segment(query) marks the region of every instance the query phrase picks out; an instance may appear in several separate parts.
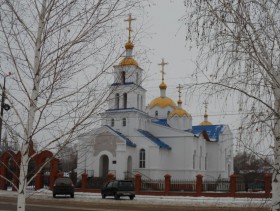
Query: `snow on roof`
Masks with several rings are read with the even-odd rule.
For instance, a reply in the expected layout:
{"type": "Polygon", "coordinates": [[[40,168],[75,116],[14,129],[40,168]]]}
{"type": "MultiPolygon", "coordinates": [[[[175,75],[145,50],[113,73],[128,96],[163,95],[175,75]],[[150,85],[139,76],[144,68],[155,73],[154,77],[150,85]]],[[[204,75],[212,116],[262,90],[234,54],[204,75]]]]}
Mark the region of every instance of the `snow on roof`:
{"type": "Polygon", "coordinates": [[[201,135],[204,130],[206,131],[208,136],[209,136],[210,139],[215,139],[216,142],[220,141],[219,140],[219,136],[223,131],[224,125],[209,125],[205,126],[193,126],[192,129],[192,133],[196,135],[201,135]]]}
{"type": "Polygon", "coordinates": [[[156,144],[161,148],[162,148],[166,149],[171,150],[171,147],[170,146],[166,144],[158,138],[153,135],[147,131],[146,131],[139,129],[138,130],[139,132],[147,138],[156,144]]]}

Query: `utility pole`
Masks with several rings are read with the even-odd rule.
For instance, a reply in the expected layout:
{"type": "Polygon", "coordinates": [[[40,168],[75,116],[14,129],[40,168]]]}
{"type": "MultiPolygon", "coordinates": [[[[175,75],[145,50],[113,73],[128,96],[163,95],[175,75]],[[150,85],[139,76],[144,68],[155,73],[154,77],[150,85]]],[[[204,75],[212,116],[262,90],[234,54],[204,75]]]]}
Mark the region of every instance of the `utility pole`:
{"type": "Polygon", "coordinates": [[[5,103],[5,91],[6,81],[6,77],[10,76],[11,75],[10,71],[9,74],[5,75],[4,76],[4,81],[2,91],[1,107],[0,120],[0,149],[2,145],[1,141],[2,143],[2,130],[3,118],[3,114],[4,110],[8,110],[10,109],[10,105],[6,104],[5,103]]]}

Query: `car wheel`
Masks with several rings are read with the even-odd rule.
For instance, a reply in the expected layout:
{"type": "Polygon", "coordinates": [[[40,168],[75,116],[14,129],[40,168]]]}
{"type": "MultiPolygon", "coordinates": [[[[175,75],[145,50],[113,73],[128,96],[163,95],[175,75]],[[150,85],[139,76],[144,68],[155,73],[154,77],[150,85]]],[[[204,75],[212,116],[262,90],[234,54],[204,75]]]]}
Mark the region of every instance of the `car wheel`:
{"type": "Polygon", "coordinates": [[[74,193],[72,193],[71,196],[71,198],[74,198],[74,193]]]}
{"type": "Polygon", "coordinates": [[[106,195],[104,194],[102,194],[102,199],[105,199],[106,197],[106,195]]]}
{"type": "Polygon", "coordinates": [[[53,192],[53,198],[57,197],[56,196],[55,192],[54,194],[53,192]]]}
{"type": "Polygon", "coordinates": [[[133,200],[134,198],[134,196],[129,196],[130,200],[133,200]]]}
{"type": "Polygon", "coordinates": [[[120,197],[116,192],[114,196],[115,200],[121,199],[120,198],[120,197]]]}

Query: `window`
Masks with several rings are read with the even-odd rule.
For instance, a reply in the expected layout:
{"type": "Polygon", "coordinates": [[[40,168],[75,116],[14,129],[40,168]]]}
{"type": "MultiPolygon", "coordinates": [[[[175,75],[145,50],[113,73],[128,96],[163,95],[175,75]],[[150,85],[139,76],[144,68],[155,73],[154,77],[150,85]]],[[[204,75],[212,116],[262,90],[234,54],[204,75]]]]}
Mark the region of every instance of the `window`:
{"type": "Polygon", "coordinates": [[[155,117],[158,117],[158,111],[155,111],[155,117]]]}
{"type": "Polygon", "coordinates": [[[118,109],[119,109],[119,101],[120,97],[118,93],[115,95],[115,108],[118,109]]]}
{"type": "Polygon", "coordinates": [[[136,83],[138,86],[139,82],[139,74],[140,73],[136,72],[136,83]]]}
{"type": "Polygon", "coordinates": [[[196,157],[196,151],[194,151],[193,158],[193,169],[197,168],[196,167],[195,161],[196,157]]]}
{"type": "Polygon", "coordinates": [[[139,167],[140,168],[145,168],[145,150],[143,149],[141,149],[140,152],[139,167]]]}
{"type": "Polygon", "coordinates": [[[122,119],[123,125],[124,126],[126,126],[126,118],[124,118],[122,119]]]}
{"type": "Polygon", "coordinates": [[[124,96],[123,103],[123,108],[127,108],[127,93],[124,93],[123,98],[124,96]]]}
{"type": "Polygon", "coordinates": [[[170,112],[169,110],[167,113],[167,116],[169,116],[170,112]]]}
{"type": "Polygon", "coordinates": [[[122,71],[121,75],[122,74],[121,76],[122,78],[122,84],[126,83],[125,82],[125,71],[122,71]]]}
{"type": "Polygon", "coordinates": [[[114,119],[111,119],[111,127],[114,127],[114,119]]]}

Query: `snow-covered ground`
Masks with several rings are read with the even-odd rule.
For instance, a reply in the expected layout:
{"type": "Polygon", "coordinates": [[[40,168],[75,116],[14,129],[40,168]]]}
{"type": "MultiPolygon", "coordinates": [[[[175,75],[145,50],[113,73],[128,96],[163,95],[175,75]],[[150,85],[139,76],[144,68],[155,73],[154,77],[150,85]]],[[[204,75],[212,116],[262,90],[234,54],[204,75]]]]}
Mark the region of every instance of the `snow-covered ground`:
{"type": "MultiPolygon", "coordinates": [[[[196,206],[215,207],[269,207],[270,203],[271,203],[271,199],[261,199],[243,198],[221,197],[220,198],[214,197],[194,197],[172,196],[160,196],[136,195],[135,199],[130,203],[151,204],[167,204],[196,206]]],[[[99,203],[106,202],[106,200],[102,200],[100,193],[89,193],[75,192],[75,198],[70,200],[81,201],[98,201],[99,203]]],[[[51,199],[52,197],[52,192],[46,189],[42,189],[37,191],[30,191],[30,193],[32,198],[37,198],[44,199],[42,198],[51,199]]],[[[16,197],[17,193],[12,191],[6,191],[0,190],[0,196],[7,196],[16,197]]],[[[118,203],[126,203],[131,200],[118,200],[118,203]]]]}

